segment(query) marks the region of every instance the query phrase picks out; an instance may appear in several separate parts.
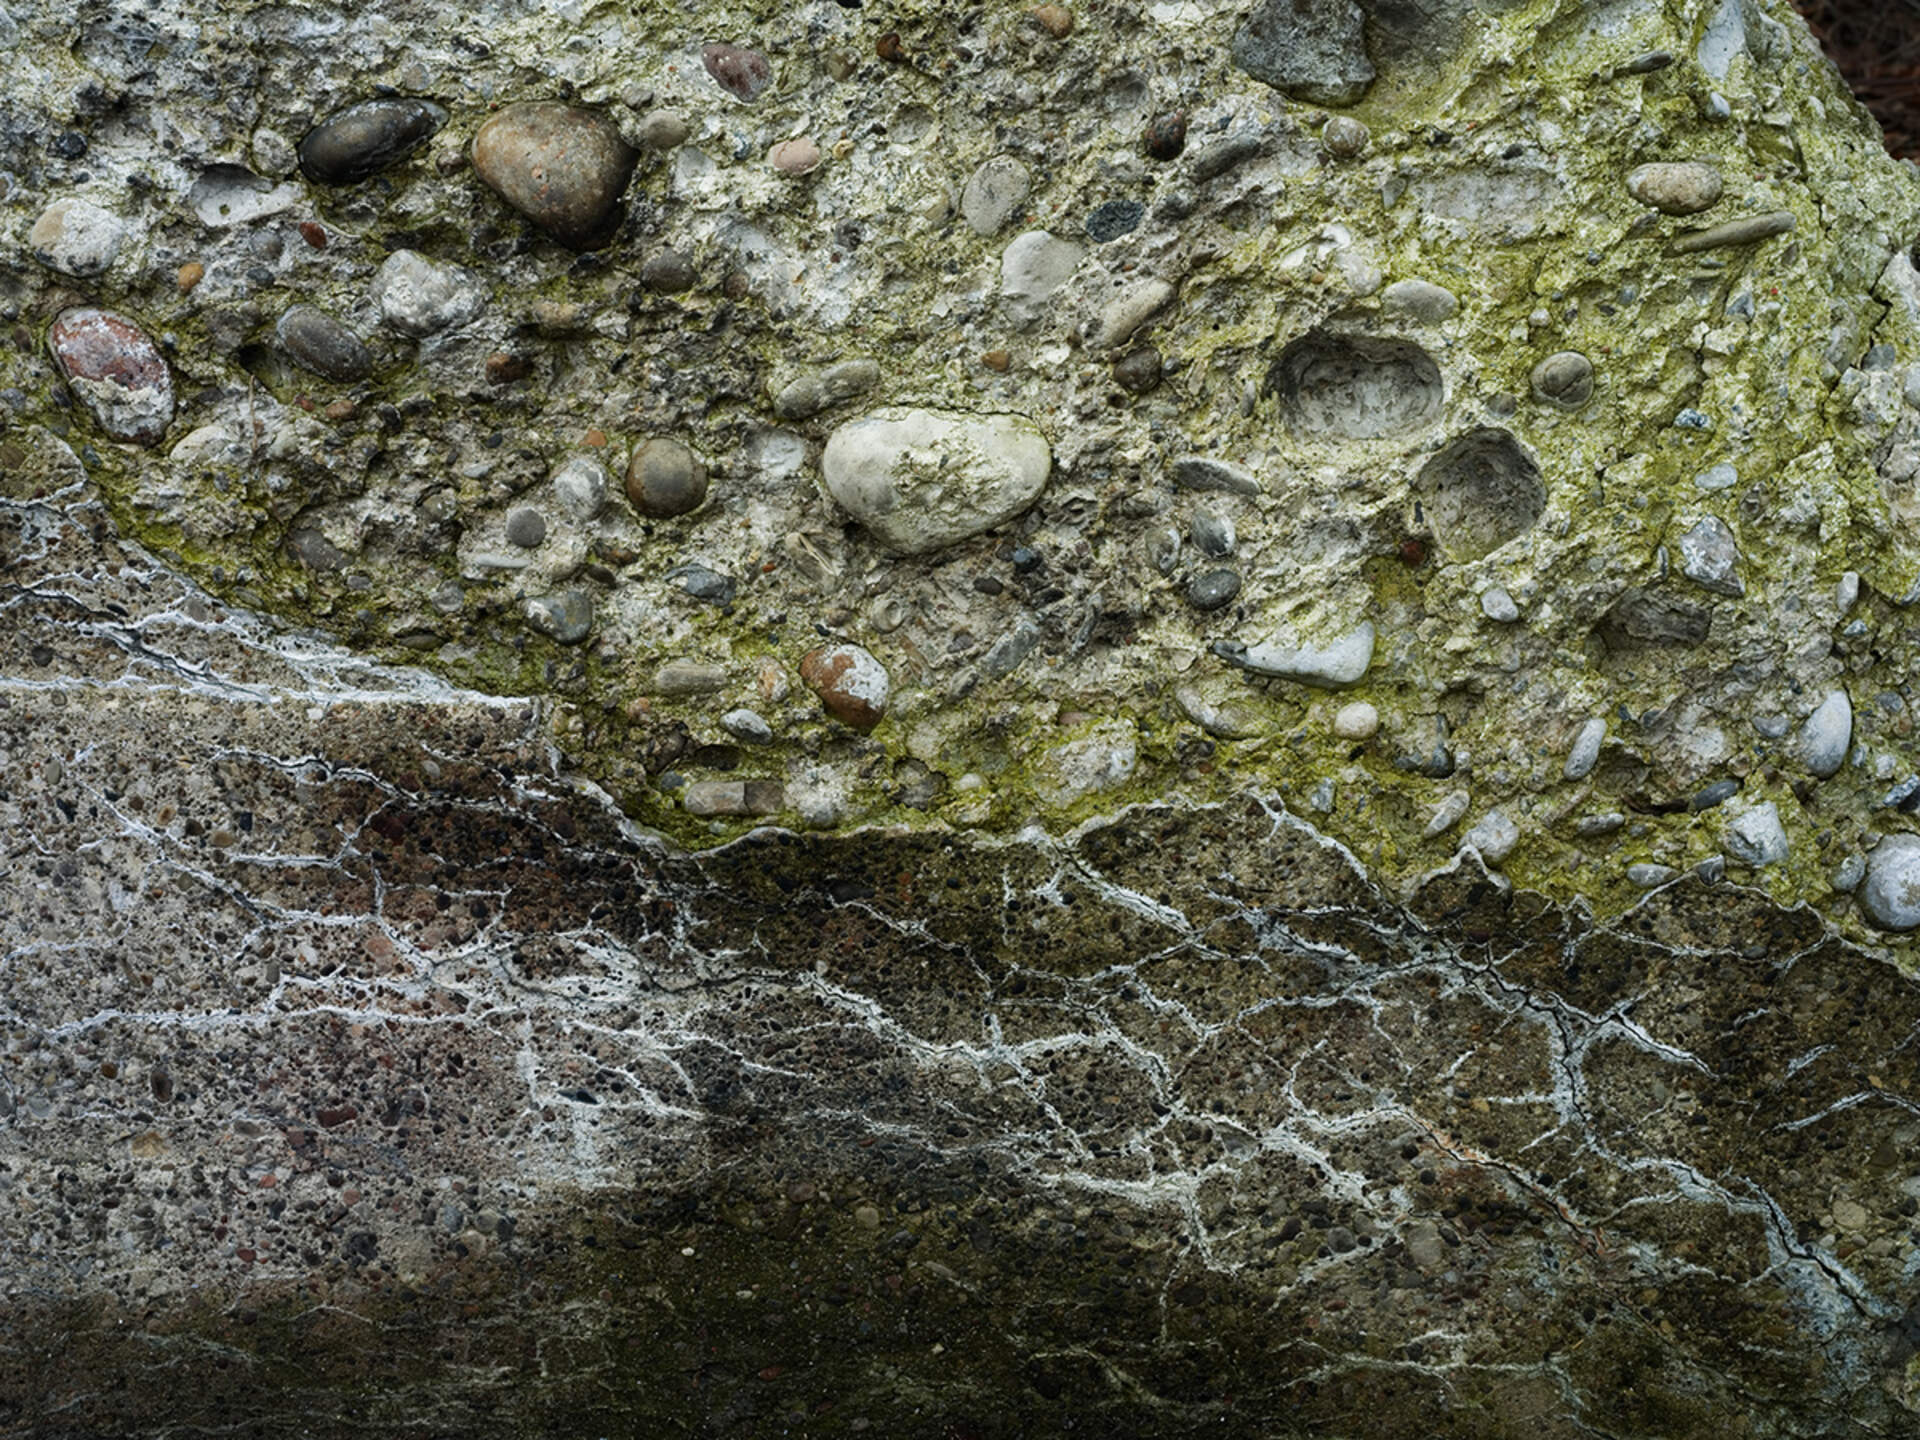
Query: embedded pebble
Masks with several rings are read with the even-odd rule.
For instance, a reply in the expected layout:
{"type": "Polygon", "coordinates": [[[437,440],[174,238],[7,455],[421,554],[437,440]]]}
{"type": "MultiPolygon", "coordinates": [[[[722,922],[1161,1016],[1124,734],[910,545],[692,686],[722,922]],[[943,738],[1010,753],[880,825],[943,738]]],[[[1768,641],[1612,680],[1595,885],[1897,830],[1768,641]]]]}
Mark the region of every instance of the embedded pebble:
{"type": "Polygon", "coordinates": [[[1584,779],[1595,768],[1607,733],[1607,721],[1595,716],[1584,722],[1573,743],[1563,770],[1564,778],[1570,780],[1584,779]]]}
{"type": "Polygon", "coordinates": [[[1182,547],[1181,531],[1172,526],[1162,526],[1151,530],[1146,537],[1146,549],[1149,561],[1161,575],[1170,575],[1177,565],[1182,547]]]}
{"type": "Polygon", "coordinates": [[[1587,403],[1594,391],[1594,367],[1586,355],[1573,351],[1561,351],[1548,356],[1534,367],[1530,376],[1531,389],[1536,398],[1566,410],[1577,410],[1587,403]]]}
{"type": "Polygon", "coordinates": [[[880,366],[870,358],[845,361],[798,376],[782,387],[773,400],[775,413],[784,419],[805,419],[833,406],[855,398],[873,388],[880,380],[880,366]]]}
{"type": "Polygon", "coordinates": [[[1071,276],[1088,253],[1083,245],[1039,230],[1019,234],[1002,254],[1000,292],[1003,305],[1016,326],[1025,328],[1049,313],[1049,299],[1071,276]]]}
{"type": "Polygon", "coordinates": [[[1171,475],[1176,483],[1191,490],[1254,496],[1261,494],[1262,488],[1258,477],[1245,467],[1204,456],[1187,455],[1175,457],[1171,463],[1171,475]]]}
{"type": "Polygon", "coordinates": [[[1836,607],[1840,616],[1844,617],[1858,601],[1861,587],[1861,579],[1857,572],[1849,570],[1845,572],[1836,584],[1834,595],[1836,607]]]}
{"type": "Polygon", "coordinates": [[[1628,866],[1626,873],[1628,881],[1639,888],[1651,889],[1664,884],[1676,878],[1679,872],[1672,867],[1657,863],[1640,862],[1628,866]]]}
{"type": "Polygon", "coordinates": [[[821,481],[828,495],[887,548],[903,555],[936,551],[997,526],[1025,511],[1045,489],[1052,463],[1049,443],[1032,421],[1021,415],[963,413],[893,406],[844,423],[828,439],[821,461],[821,481]]]}
{"type": "Polygon", "coordinates": [[[638,123],[635,133],[641,144],[648,148],[661,151],[674,149],[685,143],[691,133],[689,123],[683,112],[669,107],[652,111],[642,117],[638,123]]]}
{"type": "Polygon", "coordinates": [[[1173,284],[1160,278],[1148,278],[1131,283],[1103,307],[1098,317],[1086,328],[1085,337],[1088,343],[1116,348],[1126,343],[1136,332],[1153,319],[1175,299],[1177,292],[1173,284]]]}
{"type": "Polygon", "coordinates": [[[386,324],[410,338],[424,338],[467,323],[481,314],[487,303],[487,290],[478,276],[464,268],[437,262],[411,250],[401,249],[390,254],[373,277],[372,296],[386,324]]]}
{"type": "Polygon", "coordinates": [[[1723,844],[1728,856],[1737,862],[1755,869],[1786,862],[1790,853],[1789,842],[1774,802],[1767,801],[1738,815],[1723,833],[1723,844]]]}
{"type": "Polygon", "coordinates": [[[1697,489],[1711,492],[1730,488],[1739,482],[1738,471],[1731,463],[1721,462],[1694,476],[1693,483],[1697,489]]]}
{"type": "Polygon", "coordinates": [[[638,160],[638,152],[628,146],[611,120],[597,112],[548,101],[530,101],[508,105],[481,124],[471,147],[474,173],[512,207],[561,244],[576,250],[597,249],[611,240],[620,220],[619,203],[638,160]]]}
{"type": "Polygon", "coordinates": [[[1380,717],[1375,706],[1365,701],[1355,701],[1342,706],[1335,714],[1332,724],[1333,733],[1340,738],[1351,741],[1364,741],[1376,734],[1380,726],[1380,717]]]}
{"type": "Polygon", "coordinates": [[[313,306],[300,305],[287,310],[276,326],[276,336],[288,357],[303,368],[326,379],[346,383],[366,378],[373,371],[373,355],[362,340],[340,321],[313,306]]]}
{"type": "Polygon", "coordinates": [[[1855,893],[1856,903],[1870,922],[1882,930],[1907,931],[1920,926],[1920,836],[1909,832],[1901,832],[1884,837],[1867,858],[1864,882],[1855,893]]]}
{"type": "Polygon", "coordinates": [[[1737,245],[1748,244],[1791,232],[1797,224],[1794,212],[1783,210],[1728,222],[1676,238],[1669,248],[1670,253],[1677,256],[1737,245]]]}
{"type": "Polygon", "coordinates": [[[703,67],[719,86],[740,101],[753,102],[773,81],[772,67],[767,57],[757,50],[732,44],[717,43],[706,45],[702,51],[703,67]]]}
{"type": "Polygon", "coordinates": [[[1321,142],[1327,154],[1337,159],[1353,159],[1365,153],[1370,137],[1367,126],[1353,117],[1341,115],[1330,118],[1322,129],[1321,142]]]}
{"type": "Polygon", "coordinates": [[[1668,215],[1683,216],[1702,212],[1718,202],[1723,192],[1723,179],[1718,168],[1703,162],[1656,162],[1641,165],[1629,173],[1626,182],[1627,191],[1638,202],[1668,215]]]}
{"type": "Polygon", "coordinates": [[[1381,291],[1381,304],[1387,313],[1424,323],[1440,323],[1458,311],[1459,302],[1453,291],[1420,279],[1408,279],[1394,282],[1381,291]]]}
{"type": "Polygon", "coordinates": [[[412,98],[384,97],[362,102],[334,114],[307,133],[297,148],[300,167],[308,179],[320,184],[345,185],[360,182],[397,162],[430,139],[447,121],[449,112],[433,102],[412,98]]]}
{"type": "Polygon", "coordinates": [[[1134,231],[1140,225],[1145,213],[1144,204],[1135,200],[1120,199],[1106,202],[1097,207],[1089,214],[1085,224],[1087,235],[1098,244],[1108,243],[1134,231]]]}
{"type": "Polygon", "coordinates": [[[1738,793],[1741,787],[1740,782],[1734,779],[1724,779],[1704,787],[1691,798],[1689,805],[1691,810],[1697,813],[1718,807],[1738,793]]]}
{"type": "Polygon", "coordinates": [[[720,724],[729,734],[745,743],[754,744],[767,744],[773,740],[773,731],[767,721],[756,712],[744,707],[726,712],[721,718],[720,724]]]}
{"type": "Polygon", "coordinates": [[[1465,844],[1475,849],[1488,864],[1497,865],[1511,854],[1518,843],[1521,833],[1518,825],[1502,811],[1494,809],[1481,818],[1465,835],[1465,844]]]}
{"type": "Polygon", "coordinates": [[[1364,13],[1355,0],[1262,0],[1235,33],[1230,52],[1233,63],[1246,74],[1303,102],[1327,106],[1347,106],[1360,100],[1377,74],[1367,54],[1364,13]]]}
{"type": "Polygon", "coordinates": [[[799,663],[800,679],[814,691],[829,714],[851,728],[870,731],[886,716],[891,685],[886,669],[870,652],[857,645],[839,644],[810,650],[799,663]]]}
{"type": "Polygon", "coordinates": [[[786,174],[798,176],[810,173],[820,165],[822,157],[819,147],[812,139],[803,136],[781,141],[772,146],[767,153],[767,161],[774,168],[786,174]]]}
{"type": "Polygon", "coordinates": [[[1027,13],[1054,39],[1064,39],[1073,31],[1075,21],[1072,11],[1063,5],[1050,3],[1037,6],[1027,13]]]}
{"type": "Polygon", "coordinates": [[[1432,839],[1447,831],[1464,816],[1471,804],[1471,795],[1466,789],[1457,789],[1445,796],[1435,808],[1423,832],[1423,838],[1432,839]]]}
{"type": "Polygon", "coordinates": [[[682,293],[697,284],[698,274],[692,262],[681,252],[670,248],[654,252],[641,264],[640,279],[643,286],[656,293],[669,294],[682,293]]]}
{"type": "Polygon", "coordinates": [[[1323,688],[1337,688],[1359,682],[1370,667],[1377,632],[1371,620],[1364,622],[1325,645],[1278,645],[1271,642],[1251,645],[1238,642],[1220,642],[1213,645],[1211,652],[1233,664],[1257,674],[1289,679],[1323,688]]]}
{"type": "Polygon", "coordinates": [[[1141,347],[1131,351],[1113,365],[1112,372],[1115,382],[1132,393],[1143,394],[1155,389],[1161,381],[1163,370],[1163,360],[1159,351],[1151,347],[1141,347]]]}
{"type": "Polygon", "coordinates": [[[993,236],[1010,221],[1025,203],[1031,191],[1031,176],[1026,166],[1013,157],[1001,155],[987,160],[974,171],[963,188],[960,203],[961,214],[971,228],[982,236],[993,236]]]}
{"type": "Polygon", "coordinates": [[[678,583],[683,592],[695,599],[723,607],[731,604],[737,593],[737,583],[729,576],[703,565],[695,563],[676,566],[667,572],[665,579],[678,583]]]}
{"type": "Polygon", "coordinates": [[[1238,571],[1229,567],[1220,567],[1200,573],[1191,580],[1187,588],[1187,597],[1190,604],[1202,611],[1216,610],[1230,602],[1240,591],[1242,580],[1238,571]]]}
{"type": "Polygon", "coordinates": [[[1189,534],[1195,545],[1205,556],[1218,559],[1230,556],[1236,548],[1237,537],[1232,519],[1208,508],[1196,508],[1190,517],[1189,534]]]}
{"type": "Polygon", "coordinates": [[[1509,593],[1503,587],[1493,586],[1480,593],[1480,603],[1484,616],[1498,623],[1509,624],[1517,622],[1520,618],[1519,608],[1509,593]]]}
{"type": "Polygon", "coordinates": [[[1056,747],[1045,753],[1031,770],[1033,791],[1048,805],[1061,809],[1093,794],[1115,790],[1132,778],[1138,762],[1138,748],[1133,727],[1125,722],[1099,726],[1092,734],[1056,747]]]}
{"type": "Polygon", "coordinates": [[[988,679],[997,679],[1014,671],[1036,647],[1042,637],[1041,627],[1027,615],[1022,615],[1015,622],[1012,628],[993,643],[980,662],[982,675],[988,679]]]}
{"type": "Polygon", "coordinates": [[[537,548],[546,539],[547,527],[545,519],[538,511],[528,507],[520,507],[510,512],[505,523],[505,535],[510,544],[527,549],[537,548]]]}
{"type": "Polygon", "coordinates": [[[769,780],[699,781],[688,784],[681,793],[681,804],[686,813],[698,817],[753,817],[773,815],[786,807],[785,790],[781,782],[769,780]]]}
{"type": "Polygon", "coordinates": [[[56,200],[42,211],[29,231],[28,242],[35,258],[52,269],[76,278],[88,278],[104,273],[116,259],[126,234],[126,225],[112,213],[81,199],[56,200]]]}
{"type": "Polygon", "coordinates": [[[1594,838],[1613,833],[1623,828],[1627,817],[1621,812],[1607,812],[1580,817],[1574,824],[1575,833],[1582,838],[1594,838]]]}
{"type": "Polygon", "coordinates": [[[583,522],[590,521],[599,515],[605,504],[610,480],[606,467],[598,460],[588,456],[572,456],[554,472],[553,483],[557,500],[570,515],[583,522]]]}
{"type": "Polygon", "coordinates": [[[1800,755],[1810,773],[1821,779],[1831,778],[1845,762],[1851,743],[1853,726],[1853,713],[1849,695],[1843,688],[1830,691],[1808,718],[1801,729],[1800,755]]]}
{"type": "Polygon", "coordinates": [[[549,594],[529,598],[525,603],[525,616],[531,628],[561,644],[572,645],[584,641],[591,631],[594,617],[593,599],[590,590],[571,588],[549,594]]]}
{"type": "Polygon", "coordinates": [[[1829,881],[1832,890],[1841,893],[1851,893],[1858,889],[1866,874],[1866,857],[1856,850],[1848,854],[1836,865],[1830,874],[1829,881]]]}
{"type": "Polygon", "coordinates": [[[686,660],[671,660],[658,667],[653,678],[653,690],[662,696],[679,697],[711,693],[726,687],[728,675],[725,666],[709,662],[686,660]]]}
{"type": "Polygon", "coordinates": [[[1252,706],[1231,702],[1216,704],[1194,686],[1180,686],[1175,689],[1175,698],[1187,716],[1209,734],[1219,738],[1233,739],[1246,738],[1259,733],[1263,727],[1263,718],[1258,710],[1252,706]]]}
{"type": "Polygon", "coordinates": [[[1143,148],[1151,158],[1162,161],[1178,158],[1185,148],[1188,124],[1185,112],[1173,111],[1156,117],[1148,123],[1142,138],[1143,148]]]}
{"type": "Polygon", "coordinates": [[[644,516],[655,518],[673,518],[697,510],[708,496],[708,471],[703,461],[685,445],[676,440],[660,438],[647,441],[635,450],[628,468],[626,492],[635,509],[644,516]]]}
{"type": "Polygon", "coordinates": [[[158,443],[174,415],[174,391],[170,370],[153,341],[138,325],[116,312],[89,307],[77,307],[60,312],[48,332],[48,349],[68,386],[112,439],[146,445],[158,443]]]}
{"type": "Polygon", "coordinates": [[[1717,517],[1710,516],[1700,520],[1681,536],[1678,545],[1683,574],[1695,583],[1714,593],[1732,597],[1744,596],[1745,585],[1736,572],[1739,557],[1733,534],[1727,525],[1717,517]]]}

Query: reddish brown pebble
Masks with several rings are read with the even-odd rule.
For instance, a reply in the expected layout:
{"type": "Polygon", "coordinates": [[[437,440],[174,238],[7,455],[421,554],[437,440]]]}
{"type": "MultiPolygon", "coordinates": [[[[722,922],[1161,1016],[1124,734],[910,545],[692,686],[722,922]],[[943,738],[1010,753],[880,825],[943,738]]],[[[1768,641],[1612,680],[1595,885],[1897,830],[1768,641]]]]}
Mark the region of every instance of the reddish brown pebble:
{"type": "Polygon", "coordinates": [[[61,312],[48,332],[48,346],[58,369],[101,426],[114,439],[150,446],[160,440],[173,416],[174,400],[170,370],[154,343],[139,326],[114,312],[82,306],[61,312]]]}
{"type": "Polygon", "coordinates": [[[832,717],[857,730],[871,730],[885,716],[891,687],[886,670],[871,653],[856,645],[843,644],[812,649],[799,661],[800,678],[820,697],[823,706],[832,717]]]}
{"type": "Polygon", "coordinates": [[[326,406],[323,413],[330,420],[337,422],[352,420],[358,411],[354,401],[344,398],[333,401],[326,406]]]}
{"type": "Polygon", "coordinates": [[[575,250],[597,249],[610,242],[621,218],[620,202],[640,154],[626,143],[614,123],[600,113],[553,102],[523,102],[505,107],[479,127],[470,151],[476,175],[510,205],[559,242],[575,250]]]}
{"type": "Polygon", "coordinates": [[[984,366],[997,372],[1005,372],[1011,367],[1011,353],[1002,348],[982,353],[981,362],[984,366]]]}
{"type": "Polygon", "coordinates": [[[1187,118],[1181,110],[1154,118],[1148,125],[1144,134],[1144,147],[1149,157],[1165,161],[1177,158],[1184,150],[1187,128],[1187,118]]]}
{"type": "Polygon", "coordinates": [[[327,248],[328,236],[324,227],[317,222],[309,220],[300,222],[298,229],[303,239],[314,249],[323,250],[327,248]]]}
{"type": "Polygon", "coordinates": [[[1055,4],[1043,4],[1028,12],[1032,18],[1055,39],[1063,39],[1073,31],[1075,21],[1072,11],[1064,6],[1055,4]]]}
{"type": "Polygon", "coordinates": [[[876,53],[880,59],[892,64],[904,64],[908,62],[909,57],[899,32],[888,32],[879,38],[875,47],[876,53]]]}
{"type": "Polygon", "coordinates": [[[726,91],[743,102],[751,102],[772,83],[772,68],[766,56],[753,49],[729,44],[709,44],[702,51],[704,66],[711,77],[726,91]]]}
{"type": "Polygon", "coordinates": [[[205,275],[205,266],[199,262],[190,262],[181,266],[177,272],[176,281],[179,291],[184,294],[189,292],[198,285],[205,275]]]}
{"type": "Polygon", "coordinates": [[[525,357],[505,352],[496,352],[488,356],[485,367],[488,382],[497,385],[509,384],[525,378],[531,372],[531,364],[525,357]]]}

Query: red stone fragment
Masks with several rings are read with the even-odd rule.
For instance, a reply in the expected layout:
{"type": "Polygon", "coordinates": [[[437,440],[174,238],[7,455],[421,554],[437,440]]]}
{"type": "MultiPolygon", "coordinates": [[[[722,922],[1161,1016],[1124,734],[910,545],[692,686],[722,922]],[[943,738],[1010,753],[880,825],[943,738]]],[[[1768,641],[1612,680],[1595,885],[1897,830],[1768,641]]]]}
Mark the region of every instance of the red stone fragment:
{"type": "Polygon", "coordinates": [[[58,370],[105,431],[115,439],[149,446],[161,440],[174,413],[174,397],[170,370],[150,337],[136,324],[115,312],[88,307],[64,310],[49,329],[48,346],[58,370]]]}
{"type": "Polygon", "coordinates": [[[773,81],[771,64],[765,55],[753,49],[729,44],[708,44],[703,51],[703,62],[708,73],[721,87],[740,100],[751,102],[773,81]]]}

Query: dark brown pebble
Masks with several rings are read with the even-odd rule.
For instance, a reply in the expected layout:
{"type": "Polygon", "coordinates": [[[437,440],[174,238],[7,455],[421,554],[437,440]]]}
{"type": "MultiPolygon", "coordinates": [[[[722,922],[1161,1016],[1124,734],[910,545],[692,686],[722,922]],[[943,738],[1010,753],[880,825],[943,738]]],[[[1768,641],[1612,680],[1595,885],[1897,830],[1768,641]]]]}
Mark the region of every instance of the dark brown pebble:
{"type": "Polygon", "coordinates": [[[1163,360],[1158,350],[1150,346],[1135,349],[1113,364],[1114,380],[1125,389],[1137,394],[1143,394],[1157,387],[1162,378],[1163,360]]]}
{"type": "Polygon", "coordinates": [[[297,148],[302,173],[319,184],[344,185],[364,180],[395,163],[434,135],[449,117],[442,107],[424,100],[394,97],[370,100],[341,111],[310,131],[297,148]]]}
{"type": "Polygon", "coordinates": [[[364,379],[373,369],[373,356],[362,340],[338,320],[313,306],[299,305],[287,311],[276,326],[276,335],[286,353],[296,364],[321,377],[343,383],[364,379]]]}
{"type": "Polygon", "coordinates": [[[626,483],[627,494],[635,509],[643,515],[656,518],[669,518],[690,513],[704,503],[708,490],[708,477],[705,465],[687,446],[671,439],[653,439],[640,446],[631,458],[626,483]]]}
{"type": "Polygon", "coordinates": [[[1165,161],[1175,159],[1184,151],[1187,131],[1187,119],[1184,111],[1175,111],[1155,118],[1147,126],[1144,135],[1144,147],[1149,157],[1165,161]]]}
{"type": "Polygon", "coordinates": [[[880,37],[876,43],[875,50],[879,58],[891,64],[907,64],[909,56],[903,41],[898,32],[888,32],[880,37]]]}
{"type": "Polygon", "coordinates": [[[485,368],[488,381],[495,385],[505,385],[524,379],[531,373],[532,365],[526,357],[508,352],[495,352],[486,359],[485,368]]]}

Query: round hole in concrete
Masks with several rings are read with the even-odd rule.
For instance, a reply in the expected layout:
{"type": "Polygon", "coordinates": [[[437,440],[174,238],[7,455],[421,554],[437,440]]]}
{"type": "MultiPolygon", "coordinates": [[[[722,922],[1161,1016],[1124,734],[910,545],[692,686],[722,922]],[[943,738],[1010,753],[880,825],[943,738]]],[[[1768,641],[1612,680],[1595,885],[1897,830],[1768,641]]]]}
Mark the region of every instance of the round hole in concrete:
{"type": "Polygon", "coordinates": [[[1439,544],[1456,560],[1479,559],[1533,528],[1545,509],[1546,495],[1538,465],[1508,431],[1485,426],[1462,435],[1432,457],[1416,476],[1415,488],[1439,544]]]}
{"type": "Polygon", "coordinates": [[[1438,365],[1424,349],[1410,341],[1313,331],[1289,344],[1270,370],[1266,386],[1279,397],[1281,414],[1288,427],[1300,433],[1350,439],[1372,439],[1395,434],[1424,424],[1438,414],[1445,392],[1438,365]]]}

